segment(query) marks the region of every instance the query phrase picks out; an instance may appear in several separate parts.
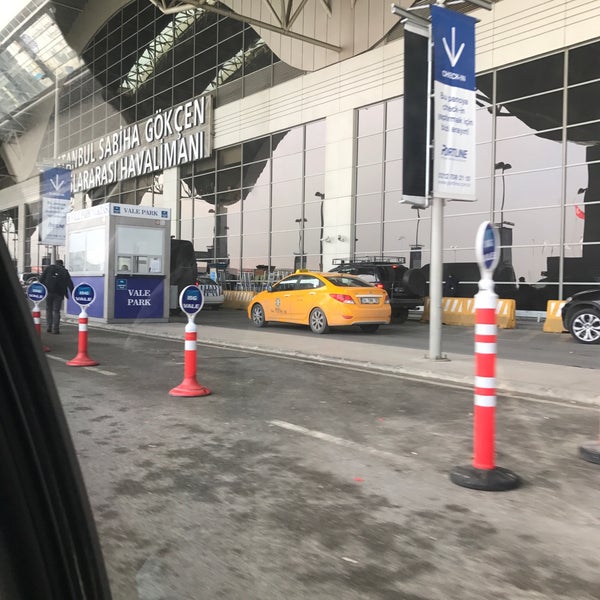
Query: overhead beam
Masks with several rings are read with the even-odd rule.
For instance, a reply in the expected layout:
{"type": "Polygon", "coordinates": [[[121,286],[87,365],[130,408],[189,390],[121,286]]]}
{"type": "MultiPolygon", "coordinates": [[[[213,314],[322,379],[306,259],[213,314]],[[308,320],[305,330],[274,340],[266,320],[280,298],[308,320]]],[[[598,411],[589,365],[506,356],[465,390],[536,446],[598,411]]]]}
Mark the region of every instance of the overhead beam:
{"type": "Polygon", "coordinates": [[[198,9],[217,14],[258,27],[307,43],[321,47],[339,53],[343,49],[339,46],[298,33],[251,17],[240,15],[232,11],[206,3],[202,0],[193,0],[182,5],[172,5],[166,6],[165,0],[150,0],[150,2],[156,6],[165,14],[172,14],[183,10],[198,9]]]}

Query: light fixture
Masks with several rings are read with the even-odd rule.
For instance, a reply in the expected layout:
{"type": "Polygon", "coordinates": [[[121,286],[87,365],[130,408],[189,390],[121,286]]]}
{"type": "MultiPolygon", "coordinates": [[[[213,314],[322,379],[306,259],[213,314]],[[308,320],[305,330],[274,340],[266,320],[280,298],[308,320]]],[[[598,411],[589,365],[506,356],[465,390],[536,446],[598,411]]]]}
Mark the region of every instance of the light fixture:
{"type": "Polygon", "coordinates": [[[510,163],[506,163],[501,161],[495,164],[495,168],[496,170],[500,169],[503,171],[512,169],[512,165],[510,163]]]}
{"type": "Polygon", "coordinates": [[[317,191],[316,193],[315,191],[315,196],[321,198],[319,199],[324,200],[325,196],[325,194],[317,191]]]}

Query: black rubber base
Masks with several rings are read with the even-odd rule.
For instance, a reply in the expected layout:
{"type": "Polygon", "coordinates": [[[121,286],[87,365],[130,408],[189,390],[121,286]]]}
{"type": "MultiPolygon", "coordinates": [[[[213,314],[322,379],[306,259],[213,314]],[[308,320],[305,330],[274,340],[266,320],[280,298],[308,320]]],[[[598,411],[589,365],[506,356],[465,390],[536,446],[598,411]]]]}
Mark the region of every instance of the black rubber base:
{"type": "Polygon", "coordinates": [[[496,467],[493,469],[478,469],[471,466],[465,467],[456,467],[450,474],[450,478],[452,482],[460,486],[472,489],[486,491],[506,491],[514,489],[520,485],[521,481],[518,475],[507,469],[496,467]]]}
{"type": "Polygon", "coordinates": [[[585,460],[592,463],[600,464],[600,441],[593,441],[582,445],[579,450],[580,456],[585,460]]]}

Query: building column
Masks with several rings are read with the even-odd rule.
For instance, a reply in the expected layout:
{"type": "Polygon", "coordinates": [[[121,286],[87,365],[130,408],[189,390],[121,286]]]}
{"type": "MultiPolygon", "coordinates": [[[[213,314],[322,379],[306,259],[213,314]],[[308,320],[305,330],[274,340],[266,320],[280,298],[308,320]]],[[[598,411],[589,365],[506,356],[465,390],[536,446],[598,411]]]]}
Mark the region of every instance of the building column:
{"type": "Polygon", "coordinates": [[[180,203],[181,197],[181,189],[180,182],[179,167],[175,167],[163,171],[163,207],[171,209],[171,235],[178,239],[181,237],[181,225],[180,221],[181,217],[180,203]]]}
{"type": "Polygon", "coordinates": [[[328,240],[323,246],[323,271],[331,270],[333,258],[350,258],[354,246],[352,222],[353,221],[355,131],[355,110],[348,110],[326,118],[325,187],[324,191],[325,195],[323,210],[323,238],[328,240]]]}

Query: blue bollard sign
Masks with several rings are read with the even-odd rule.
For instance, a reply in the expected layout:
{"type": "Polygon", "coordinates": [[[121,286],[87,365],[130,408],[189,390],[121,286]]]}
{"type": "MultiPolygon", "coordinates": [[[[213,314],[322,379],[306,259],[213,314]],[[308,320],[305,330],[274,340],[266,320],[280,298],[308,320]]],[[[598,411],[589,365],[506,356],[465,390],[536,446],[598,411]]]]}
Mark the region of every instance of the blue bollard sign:
{"type": "Polygon", "coordinates": [[[487,274],[490,278],[499,261],[499,238],[497,230],[491,222],[485,221],[480,226],[477,232],[475,246],[476,255],[482,277],[487,274]]]}
{"type": "Polygon", "coordinates": [[[194,316],[202,309],[204,302],[204,297],[202,292],[197,286],[190,285],[183,289],[179,298],[179,302],[181,310],[190,316],[194,316]]]}
{"type": "Polygon", "coordinates": [[[38,282],[34,282],[27,287],[27,295],[30,300],[37,304],[45,299],[47,295],[47,288],[42,284],[38,282]]]}
{"type": "Polygon", "coordinates": [[[89,305],[94,301],[96,296],[94,288],[90,285],[86,283],[79,283],[74,289],[72,295],[73,300],[80,308],[84,308],[89,305]]]}

